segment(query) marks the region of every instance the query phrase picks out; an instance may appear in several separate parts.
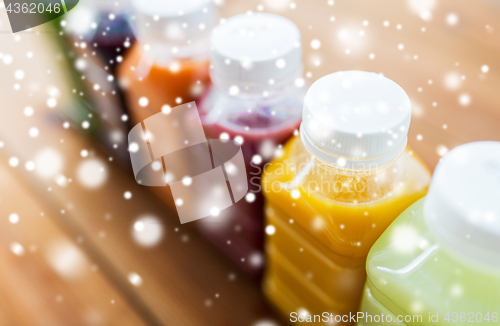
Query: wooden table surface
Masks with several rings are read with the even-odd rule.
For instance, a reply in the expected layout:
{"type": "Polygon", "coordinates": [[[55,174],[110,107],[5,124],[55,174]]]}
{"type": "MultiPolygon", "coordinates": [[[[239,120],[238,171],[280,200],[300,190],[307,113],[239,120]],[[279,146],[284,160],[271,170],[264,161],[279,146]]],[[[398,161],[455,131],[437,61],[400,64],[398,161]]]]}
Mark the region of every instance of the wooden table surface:
{"type": "MultiPolygon", "coordinates": [[[[182,225],[145,188],[136,184],[131,173],[102,152],[99,145],[90,141],[81,127],[65,129],[58,109],[71,103],[72,93],[65,79],[62,55],[52,40],[58,36],[42,26],[19,34],[0,32],[0,325],[165,325],[256,326],[264,320],[280,323],[261,294],[259,286],[193,231],[192,224],[182,225]],[[165,234],[157,246],[148,249],[135,242],[132,235],[134,222],[141,216],[156,216],[165,234]],[[93,159],[106,176],[98,187],[90,189],[81,182],[78,170],[93,159]],[[57,172],[45,179],[37,166],[30,172],[30,162],[41,163],[39,153],[57,153],[47,168],[57,172]],[[50,97],[57,100],[56,108],[48,108],[47,101],[50,97]],[[35,110],[31,117],[24,113],[27,105],[35,110]],[[17,70],[25,72],[22,79],[15,78],[17,70]],[[133,193],[130,200],[123,198],[126,191],[133,193]],[[86,150],[89,154],[82,158],[81,150],[86,150]]],[[[408,143],[432,169],[447,150],[466,142],[482,140],[500,140],[500,2],[484,0],[437,0],[430,20],[423,19],[406,1],[386,0],[276,0],[248,1],[226,0],[221,6],[222,16],[226,17],[249,10],[276,12],[292,19],[301,29],[303,37],[305,73],[311,82],[330,72],[353,69],[379,72],[399,83],[407,92],[414,104],[408,143]],[[311,47],[312,40],[319,40],[321,45],[317,50],[311,47]]],[[[0,8],[0,31],[9,30],[5,9],[0,8]]]]}

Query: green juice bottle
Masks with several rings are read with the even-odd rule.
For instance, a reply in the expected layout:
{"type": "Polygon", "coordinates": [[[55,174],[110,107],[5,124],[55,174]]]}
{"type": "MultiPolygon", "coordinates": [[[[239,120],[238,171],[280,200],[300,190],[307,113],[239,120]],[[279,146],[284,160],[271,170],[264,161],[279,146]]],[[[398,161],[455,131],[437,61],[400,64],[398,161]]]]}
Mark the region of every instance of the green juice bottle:
{"type": "Polygon", "coordinates": [[[357,321],[360,326],[381,325],[499,325],[500,311],[500,142],[476,142],[460,146],[449,152],[437,166],[427,196],[411,206],[396,219],[371,248],[367,261],[367,280],[357,321]]]}

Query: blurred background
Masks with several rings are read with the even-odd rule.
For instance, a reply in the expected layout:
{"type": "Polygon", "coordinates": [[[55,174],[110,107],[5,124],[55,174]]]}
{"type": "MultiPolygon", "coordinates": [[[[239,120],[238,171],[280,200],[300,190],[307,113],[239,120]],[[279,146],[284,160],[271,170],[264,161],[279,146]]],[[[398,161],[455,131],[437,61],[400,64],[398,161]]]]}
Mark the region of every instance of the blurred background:
{"type": "MultiPolygon", "coordinates": [[[[120,85],[113,76],[123,58],[121,52],[92,55],[85,51],[93,43],[71,36],[69,15],[26,31],[12,34],[4,3],[0,4],[0,325],[232,325],[271,326],[283,324],[261,294],[259,278],[245,272],[245,265],[250,263],[262,268],[263,260],[232,262],[196,232],[196,222],[181,225],[159,198],[135,182],[128,159],[126,136],[131,125],[128,116],[119,110],[129,104],[120,94],[120,85]],[[86,65],[96,65],[104,72],[102,76],[82,73],[86,65]],[[95,112],[96,102],[106,110],[95,112]]],[[[466,142],[482,140],[500,140],[500,1],[487,0],[216,0],[222,18],[249,11],[273,12],[289,18],[301,29],[304,52],[304,78],[311,82],[330,72],[355,69],[382,73],[402,86],[412,100],[413,112],[408,144],[420,155],[431,170],[448,150],[466,142]]],[[[124,53],[133,41],[133,31],[124,39],[119,39],[119,46],[124,53]]],[[[82,0],[78,5],[90,10],[98,4],[91,0],[82,0]]],[[[98,28],[110,31],[106,22],[98,28]]]]}

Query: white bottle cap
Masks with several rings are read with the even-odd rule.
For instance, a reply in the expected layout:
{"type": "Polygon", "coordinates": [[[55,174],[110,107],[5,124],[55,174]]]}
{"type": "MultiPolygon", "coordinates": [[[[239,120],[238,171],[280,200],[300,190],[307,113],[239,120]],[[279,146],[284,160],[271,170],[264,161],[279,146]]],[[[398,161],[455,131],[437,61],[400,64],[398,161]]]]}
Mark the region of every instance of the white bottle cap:
{"type": "Polygon", "coordinates": [[[158,44],[164,44],[182,46],[188,46],[203,38],[208,38],[212,28],[216,25],[218,17],[218,9],[212,0],[132,0],[132,4],[136,22],[136,31],[137,39],[142,43],[151,45],[158,44]]]}
{"type": "Polygon", "coordinates": [[[343,167],[355,169],[366,169],[387,163],[399,156],[406,146],[406,139],[411,117],[411,106],[409,98],[405,92],[398,84],[387,78],[375,73],[360,71],[343,71],[324,76],[315,82],[309,89],[305,98],[301,128],[301,137],[305,146],[313,155],[322,160],[343,167]]]}
{"type": "Polygon", "coordinates": [[[90,6],[94,10],[98,10],[102,11],[116,14],[125,13],[130,11],[130,0],[88,0],[83,3],[90,6]]]}
{"type": "Polygon", "coordinates": [[[466,144],[455,148],[445,155],[436,168],[429,190],[424,203],[424,215],[427,223],[445,243],[457,251],[469,257],[490,265],[500,266],[500,142],[486,141],[466,144]]]}
{"type": "Polygon", "coordinates": [[[302,53],[300,32],[296,25],[289,20],[278,15],[266,13],[249,13],[231,17],[214,28],[211,37],[211,77],[214,84],[221,89],[234,95],[240,92],[256,93],[269,92],[288,86],[298,77],[302,75],[302,53]]]}
{"type": "MultiPolygon", "coordinates": [[[[99,15],[108,14],[108,20],[112,13],[115,15],[130,14],[130,0],[88,0],[83,2],[74,9],[69,12],[67,18],[67,30],[76,35],[84,36],[88,39],[93,37],[95,34],[97,29],[91,27],[103,18],[99,15]]],[[[44,0],[47,4],[52,3],[52,1],[44,0]]]]}

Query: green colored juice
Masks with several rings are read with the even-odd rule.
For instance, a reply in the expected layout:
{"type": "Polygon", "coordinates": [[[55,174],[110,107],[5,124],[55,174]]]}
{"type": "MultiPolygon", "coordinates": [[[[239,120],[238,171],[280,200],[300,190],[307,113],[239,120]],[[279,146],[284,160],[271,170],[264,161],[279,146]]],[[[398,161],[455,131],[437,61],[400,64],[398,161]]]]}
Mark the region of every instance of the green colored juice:
{"type": "Polygon", "coordinates": [[[397,218],[376,242],[369,253],[367,263],[367,279],[359,316],[364,313],[363,318],[358,319],[358,325],[469,325],[473,324],[492,325],[498,324],[500,312],[500,267],[481,263],[461,254],[443,242],[429,226],[424,218],[423,205],[425,197],[411,206],[397,218]],[[379,319],[383,313],[384,321],[379,319]]]}

